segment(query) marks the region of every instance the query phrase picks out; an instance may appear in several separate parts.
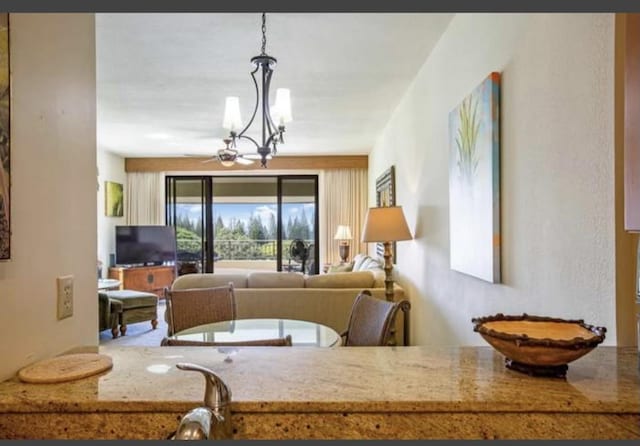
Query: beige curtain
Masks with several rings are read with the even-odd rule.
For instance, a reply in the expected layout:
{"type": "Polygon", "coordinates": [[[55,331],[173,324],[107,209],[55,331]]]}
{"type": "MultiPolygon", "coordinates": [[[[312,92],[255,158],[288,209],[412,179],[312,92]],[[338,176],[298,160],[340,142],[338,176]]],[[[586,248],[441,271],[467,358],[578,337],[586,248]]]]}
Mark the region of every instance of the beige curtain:
{"type": "Polygon", "coordinates": [[[165,181],[163,172],[129,172],[127,175],[127,183],[125,203],[126,203],[126,220],[128,225],[165,225],[165,181]]]}
{"type": "Polygon", "coordinates": [[[367,244],[360,241],[364,220],[368,207],[368,173],[366,167],[356,169],[330,169],[325,171],[324,178],[324,200],[325,204],[324,223],[327,233],[325,240],[325,262],[336,263],[340,261],[338,243],[334,238],[338,225],[346,225],[350,227],[352,238],[350,242],[350,250],[349,261],[358,253],[367,253],[367,244]]]}

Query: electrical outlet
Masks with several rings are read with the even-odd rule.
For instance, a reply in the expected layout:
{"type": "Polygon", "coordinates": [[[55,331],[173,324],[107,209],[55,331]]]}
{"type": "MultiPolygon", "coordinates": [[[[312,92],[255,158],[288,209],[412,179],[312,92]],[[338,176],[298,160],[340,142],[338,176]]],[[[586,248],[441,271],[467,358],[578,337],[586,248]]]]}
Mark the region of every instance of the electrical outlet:
{"type": "Polygon", "coordinates": [[[73,275],[63,276],[57,278],[57,314],[58,320],[73,316],[73,275]]]}

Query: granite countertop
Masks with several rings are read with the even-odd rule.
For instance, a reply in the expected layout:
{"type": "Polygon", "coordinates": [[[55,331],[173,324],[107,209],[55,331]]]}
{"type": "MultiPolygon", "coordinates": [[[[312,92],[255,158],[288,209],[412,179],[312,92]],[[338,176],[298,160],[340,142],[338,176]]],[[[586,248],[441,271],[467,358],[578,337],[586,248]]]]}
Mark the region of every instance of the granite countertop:
{"type": "Polygon", "coordinates": [[[600,347],[570,365],[566,379],[531,377],[505,368],[502,355],[487,347],[436,348],[430,347],[346,347],[333,349],[265,347],[237,349],[226,363],[227,355],[214,347],[102,347],[99,352],[113,357],[114,369],[99,375],[72,382],[56,384],[25,384],[16,378],[0,383],[0,413],[67,412],[102,412],[185,411],[203,403],[204,379],[200,373],[180,371],[174,365],[179,362],[193,362],[207,367],[218,373],[232,390],[232,412],[437,412],[562,412],[639,414],[640,410],[640,378],[636,348],[600,347]]]}

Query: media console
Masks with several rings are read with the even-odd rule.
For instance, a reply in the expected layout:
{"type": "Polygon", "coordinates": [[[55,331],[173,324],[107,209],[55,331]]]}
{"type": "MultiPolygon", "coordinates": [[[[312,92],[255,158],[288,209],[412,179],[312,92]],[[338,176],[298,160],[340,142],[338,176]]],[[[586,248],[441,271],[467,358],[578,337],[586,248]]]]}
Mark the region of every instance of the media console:
{"type": "Polygon", "coordinates": [[[109,267],[109,278],[120,280],[120,289],[143,291],[154,293],[160,298],[164,297],[163,288],[170,287],[175,277],[175,266],[172,265],[168,266],[164,265],[160,266],[115,267],[109,267]]]}

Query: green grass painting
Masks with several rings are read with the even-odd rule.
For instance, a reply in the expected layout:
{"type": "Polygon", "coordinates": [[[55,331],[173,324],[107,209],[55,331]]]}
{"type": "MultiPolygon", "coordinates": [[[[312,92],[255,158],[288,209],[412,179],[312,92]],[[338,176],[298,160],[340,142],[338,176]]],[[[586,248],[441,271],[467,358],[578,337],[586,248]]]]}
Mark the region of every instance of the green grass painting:
{"type": "Polygon", "coordinates": [[[457,164],[460,176],[471,185],[477,169],[479,159],[479,154],[476,148],[476,144],[480,126],[480,120],[478,116],[478,99],[472,95],[464,99],[458,111],[460,125],[459,125],[455,139],[457,150],[457,164]]]}
{"type": "Polygon", "coordinates": [[[105,181],[105,216],[119,217],[123,217],[123,185],[115,182],[105,181]]]}

